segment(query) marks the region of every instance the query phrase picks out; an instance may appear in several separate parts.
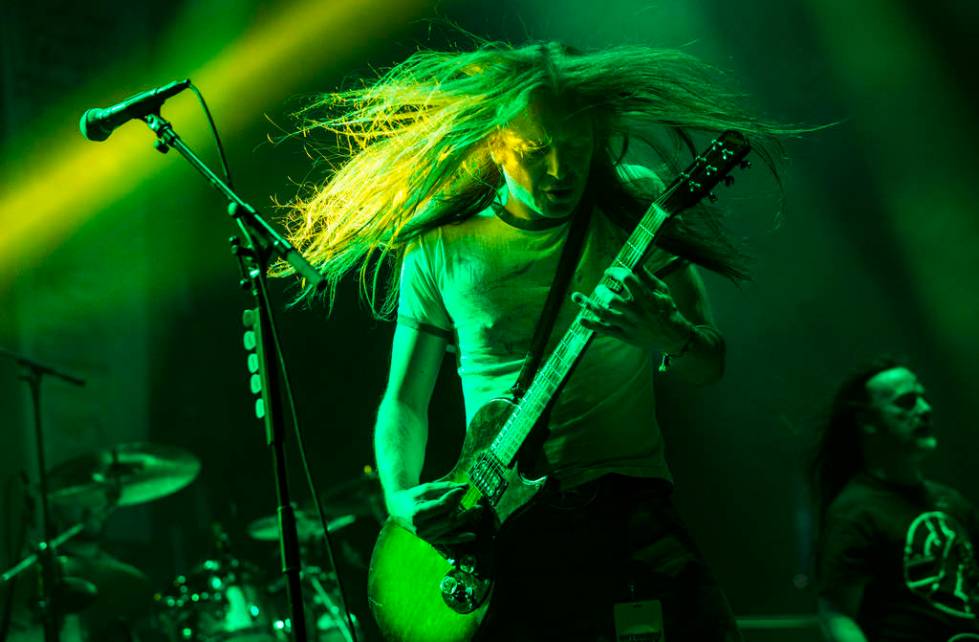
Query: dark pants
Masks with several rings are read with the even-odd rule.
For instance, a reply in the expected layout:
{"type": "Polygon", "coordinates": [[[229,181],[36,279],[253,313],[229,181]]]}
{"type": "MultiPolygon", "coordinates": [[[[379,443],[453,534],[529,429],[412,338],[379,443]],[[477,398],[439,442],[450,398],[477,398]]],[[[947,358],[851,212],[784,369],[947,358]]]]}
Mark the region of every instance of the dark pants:
{"type": "Polygon", "coordinates": [[[613,607],[616,602],[659,600],[662,606],[666,642],[735,642],[741,640],[725,597],[680,520],[670,500],[670,484],[661,480],[647,480],[611,475],[568,492],[550,494],[537,503],[529,511],[513,519],[499,537],[496,583],[491,609],[478,638],[480,642],[590,642],[614,640],[613,607]]]}

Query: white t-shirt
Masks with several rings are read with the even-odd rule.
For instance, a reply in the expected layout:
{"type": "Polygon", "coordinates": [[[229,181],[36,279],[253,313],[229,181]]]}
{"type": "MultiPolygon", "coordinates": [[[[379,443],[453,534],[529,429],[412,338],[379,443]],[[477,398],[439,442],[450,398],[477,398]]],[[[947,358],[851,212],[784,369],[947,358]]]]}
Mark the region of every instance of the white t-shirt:
{"type": "MultiPolygon", "coordinates": [[[[406,251],[401,274],[398,322],[445,337],[456,344],[459,374],[463,388],[467,423],[485,403],[506,393],[515,383],[553,279],[569,226],[568,222],[503,220],[492,207],[461,223],[445,225],[421,235],[406,251]]],[[[543,460],[544,468],[567,488],[611,472],[634,476],[671,479],[655,414],[653,353],[608,337],[596,336],[569,378],[551,414],[543,460]]],[[[582,255],[553,329],[545,356],[551,352],[580,309],[569,300],[572,291],[591,293],[629,235],[600,212],[600,203],[591,217],[582,255]]],[[[639,166],[621,166],[618,171],[625,182],[655,181],[645,187],[662,188],[652,171],[639,166]]],[[[645,265],[655,272],[676,258],[655,247],[645,265]]]]}

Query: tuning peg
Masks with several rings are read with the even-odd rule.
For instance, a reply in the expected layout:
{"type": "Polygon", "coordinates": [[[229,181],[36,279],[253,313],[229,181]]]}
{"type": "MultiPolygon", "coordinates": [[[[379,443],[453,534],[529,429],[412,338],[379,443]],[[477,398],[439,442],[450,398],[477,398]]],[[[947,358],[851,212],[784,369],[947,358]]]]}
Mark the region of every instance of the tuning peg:
{"type": "Polygon", "coordinates": [[[729,187],[734,184],[735,180],[735,177],[731,175],[726,175],[723,180],[725,186],[729,187]]]}
{"type": "Polygon", "coordinates": [[[739,166],[742,169],[747,169],[751,167],[752,166],[750,161],[748,160],[744,160],[740,161],[739,166]]]}
{"type": "Polygon", "coordinates": [[[709,192],[707,196],[708,200],[712,203],[718,202],[718,198],[716,194],[712,192],[709,192]]]}

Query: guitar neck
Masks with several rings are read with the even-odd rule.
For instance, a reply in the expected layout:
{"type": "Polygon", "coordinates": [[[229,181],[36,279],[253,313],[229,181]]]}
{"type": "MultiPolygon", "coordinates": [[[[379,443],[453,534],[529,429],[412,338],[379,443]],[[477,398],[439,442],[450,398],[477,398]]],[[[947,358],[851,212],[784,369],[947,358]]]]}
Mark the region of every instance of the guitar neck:
{"type": "MultiPolygon", "coordinates": [[[[528,389],[489,448],[500,462],[508,466],[514,461],[520,448],[588,345],[594,333],[582,325],[582,318],[592,318],[592,313],[583,310],[575,318],[557,346],[540,369],[528,389]]],[[[642,260],[650,248],[657,232],[671,214],[660,206],[666,197],[666,192],[650,206],[613,261],[612,266],[634,269],[642,260]]],[[[591,294],[592,299],[603,306],[609,304],[611,295],[609,289],[596,287],[591,294]]],[[[603,276],[600,285],[609,285],[607,276],[603,276]]]]}

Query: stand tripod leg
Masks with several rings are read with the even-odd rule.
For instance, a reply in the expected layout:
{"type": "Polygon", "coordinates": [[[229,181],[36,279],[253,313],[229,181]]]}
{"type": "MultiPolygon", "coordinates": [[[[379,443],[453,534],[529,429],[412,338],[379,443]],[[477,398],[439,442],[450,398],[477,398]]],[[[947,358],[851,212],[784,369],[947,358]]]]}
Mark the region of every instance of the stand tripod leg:
{"type": "Polygon", "coordinates": [[[318,577],[314,575],[309,575],[309,581],[313,588],[316,599],[322,603],[326,609],[332,622],[341,632],[346,642],[354,642],[352,634],[346,622],[345,618],[341,615],[341,610],[323,586],[318,577]]]}

